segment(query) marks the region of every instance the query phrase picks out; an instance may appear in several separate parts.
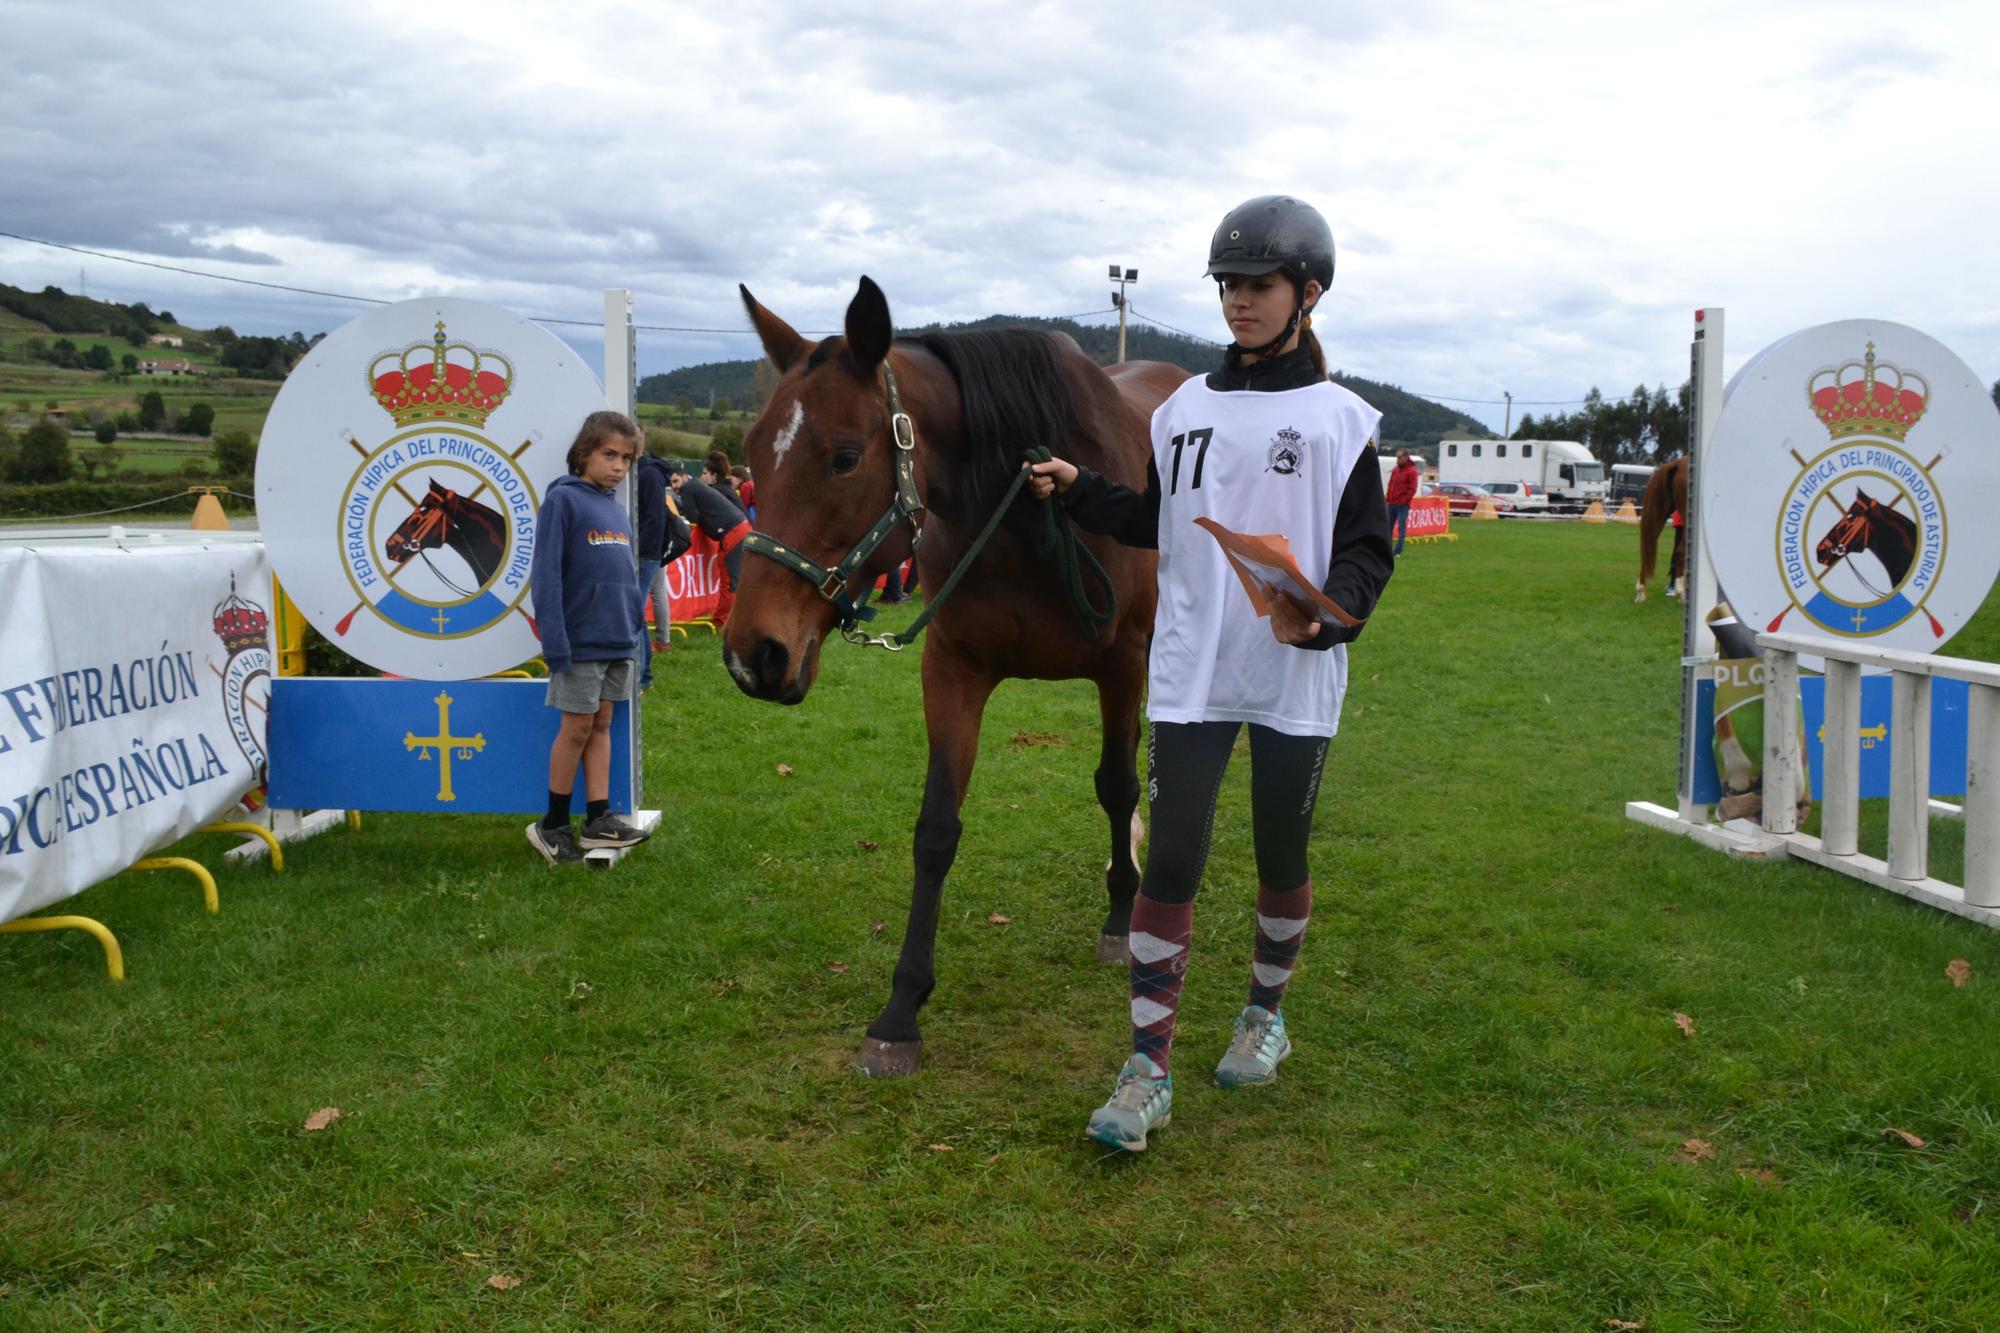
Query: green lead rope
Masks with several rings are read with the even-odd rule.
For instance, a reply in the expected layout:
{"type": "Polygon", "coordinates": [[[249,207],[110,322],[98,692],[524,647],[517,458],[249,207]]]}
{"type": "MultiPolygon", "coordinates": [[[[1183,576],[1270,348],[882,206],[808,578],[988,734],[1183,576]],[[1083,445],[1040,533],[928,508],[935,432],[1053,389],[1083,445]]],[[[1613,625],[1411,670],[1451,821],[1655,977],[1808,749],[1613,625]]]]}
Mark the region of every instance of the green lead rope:
{"type": "MultiPolygon", "coordinates": [[[[1092,639],[1097,638],[1100,627],[1110,622],[1118,612],[1115,591],[1108,573],[1085,544],[1059,503],[1053,500],[1043,505],[1044,524],[1038,547],[1040,555],[1058,562],[1065,596],[1092,639]],[[1104,593],[1105,609],[1094,607],[1085,579],[1093,581],[1104,593]]],[[[985,525],[946,580],[908,629],[877,641],[900,648],[914,642],[984,548],[1031,474],[1026,467],[1020,470],[985,525]]],[[[1027,463],[1049,462],[1053,454],[1046,448],[1035,447],[1024,451],[1027,463]]]]}

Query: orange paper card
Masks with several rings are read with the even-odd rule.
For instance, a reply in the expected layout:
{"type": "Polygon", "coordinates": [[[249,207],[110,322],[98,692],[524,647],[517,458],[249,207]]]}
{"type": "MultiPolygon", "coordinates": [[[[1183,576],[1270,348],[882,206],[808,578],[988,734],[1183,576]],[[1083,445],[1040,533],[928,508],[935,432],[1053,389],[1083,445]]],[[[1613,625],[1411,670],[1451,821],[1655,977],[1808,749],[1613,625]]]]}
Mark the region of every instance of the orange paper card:
{"type": "Polygon", "coordinates": [[[1209,518],[1200,516],[1193,521],[1217,540],[1259,617],[1269,616],[1272,596],[1282,590],[1315,611],[1322,623],[1350,626],[1362,623],[1343,610],[1305,577],[1293,557],[1288,539],[1280,534],[1253,535],[1234,532],[1209,518]]]}

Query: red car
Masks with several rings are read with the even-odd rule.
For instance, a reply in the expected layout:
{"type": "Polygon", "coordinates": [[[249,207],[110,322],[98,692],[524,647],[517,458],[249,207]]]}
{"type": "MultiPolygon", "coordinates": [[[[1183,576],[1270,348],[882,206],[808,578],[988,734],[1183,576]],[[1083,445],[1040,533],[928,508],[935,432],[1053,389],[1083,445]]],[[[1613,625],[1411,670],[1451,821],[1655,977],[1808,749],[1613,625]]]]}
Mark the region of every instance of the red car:
{"type": "Polygon", "coordinates": [[[1495,511],[1501,514],[1511,514],[1515,508],[1514,502],[1506,497],[1493,494],[1481,487],[1460,483],[1439,483],[1431,486],[1427,493],[1447,497],[1449,512],[1456,514],[1468,514],[1474,511],[1482,500],[1490,501],[1495,511]]]}

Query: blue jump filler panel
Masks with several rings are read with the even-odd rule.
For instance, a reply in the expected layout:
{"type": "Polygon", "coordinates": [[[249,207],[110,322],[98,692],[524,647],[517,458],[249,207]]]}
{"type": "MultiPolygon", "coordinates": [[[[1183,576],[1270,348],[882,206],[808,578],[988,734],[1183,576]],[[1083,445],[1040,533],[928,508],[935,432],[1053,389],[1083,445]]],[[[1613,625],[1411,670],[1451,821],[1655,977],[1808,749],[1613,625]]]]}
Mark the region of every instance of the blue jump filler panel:
{"type": "MultiPolygon", "coordinates": [[[[1967,763],[1968,682],[1934,677],[1932,684],[1932,726],[1930,746],[1930,794],[1935,797],[1962,795],[1966,789],[1967,763]]],[[[1863,798],[1888,798],[1891,786],[1890,751],[1893,682],[1888,675],[1864,676],[1861,682],[1859,795],[1863,798]]],[[[1816,801],[1822,798],[1825,679],[1819,676],[1802,676],[1800,682],[1812,796],[1816,801]]],[[[1711,745],[1698,746],[1693,798],[1698,803],[1713,804],[1721,799],[1721,788],[1711,745]]],[[[1713,734],[1714,683],[1699,681],[1696,726],[1703,737],[1713,734]]]]}
{"type": "MultiPolygon", "coordinates": [[[[544,703],[546,683],[538,680],[437,681],[327,678],[278,678],[272,682],[269,725],[271,803],[279,808],[531,814],[546,810],[548,754],[559,725],[559,714],[544,703]]],[[[612,730],[610,806],[621,814],[632,812],[629,702],[619,702],[612,730]]],[[[579,772],[574,809],[582,812],[584,783],[579,772]]]]}

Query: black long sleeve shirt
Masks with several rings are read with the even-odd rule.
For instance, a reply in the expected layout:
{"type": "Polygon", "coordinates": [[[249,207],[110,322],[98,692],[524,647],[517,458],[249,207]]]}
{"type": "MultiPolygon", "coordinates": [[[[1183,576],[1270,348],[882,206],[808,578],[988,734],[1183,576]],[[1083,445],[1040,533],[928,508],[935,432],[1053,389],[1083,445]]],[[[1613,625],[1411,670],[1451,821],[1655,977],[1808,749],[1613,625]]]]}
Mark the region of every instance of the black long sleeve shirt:
{"type": "MultiPolygon", "coordinates": [[[[1333,543],[1322,591],[1358,623],[1352,625],[1322,625],[1314,638],[1295,646],[1318,651],[1357,638],[1392,574],[1395,560],[1376,447],[1364,447],[1344,486],[1336,513],[1333,543]]],[[[1137,491],[1079,467],[1077,480],[1061,496],[1066,510],[1080,526],[1134,547],[1157,548],[1161,481],[1150,457],[1145,491],[1137,491]]],[[[1210,390],[1275,392],[1308,386],[1319,380],[1308,349],[1301,347],[1286,354],[1244,365],[1233,347],[1221,368],[1206,377],[1210,390]]]]}

